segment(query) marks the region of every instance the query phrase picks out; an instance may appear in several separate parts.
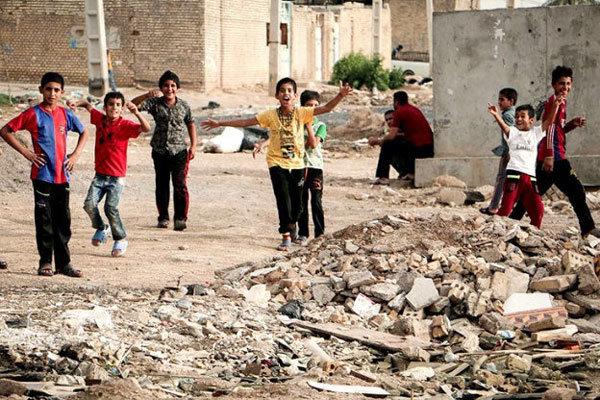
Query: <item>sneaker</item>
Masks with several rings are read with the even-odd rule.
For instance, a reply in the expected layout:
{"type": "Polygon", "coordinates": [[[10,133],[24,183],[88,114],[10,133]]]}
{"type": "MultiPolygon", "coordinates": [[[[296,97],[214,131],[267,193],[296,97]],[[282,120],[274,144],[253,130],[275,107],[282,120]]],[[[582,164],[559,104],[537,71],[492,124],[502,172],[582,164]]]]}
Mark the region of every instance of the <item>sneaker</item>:
{"type": "Polygon", "coordinates": [[[182,231],[186,229],[187,228],[186,221],[184,220],[175,220],[174,223],[174,230],[177,231],[182,231]]]}
{"type": "Polygon", "coordinates": [[[169,224],[169,220],[163,219],[165,220],[159,220],[157,226],[157,228],[165,229],[168,228],[169,224]]]}
{"type": "Polygon", "coordinates": [[[389,179],[387,178],[377,178],[374,182],[373,180],[373,185],[382,185],[386,186],[390,184],[389,179]]]}
{"type": "Polygon", "coordinates": [[[304,236],[298,236],[294,242],[295,243],[301,246],[306,246],[308,241],[308,237],[304,236]]]}
{"type": "Polygon", "coordinates": [[[119,240],[115,241],[111,254],[112,257],[122,257],[125,253],[128,245],[128,241],[124,239],[119,240]]]}
{"type": "Polygon", "coordinates": [[[106,242],[110,233],[110,227],[107,226],[105,229],[98,229],[93,236],[91,240],[92,245],[97,247],[106,242]]]}
{"type": "Polygon", "coordinates": [[[292,245],[292,242],[289,236],[287,236],[283,238],[281,243],[277,246],[277,250],[280,251],[289,251],[292,245]]]}

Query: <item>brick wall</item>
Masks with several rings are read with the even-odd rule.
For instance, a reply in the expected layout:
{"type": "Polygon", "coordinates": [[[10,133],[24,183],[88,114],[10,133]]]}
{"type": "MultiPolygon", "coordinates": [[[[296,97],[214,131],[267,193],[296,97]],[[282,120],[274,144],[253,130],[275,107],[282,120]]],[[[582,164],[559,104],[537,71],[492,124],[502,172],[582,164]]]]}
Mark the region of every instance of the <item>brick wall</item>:
{"type": "MultiPolygon", "coordinates": [[[[104,0],[106,29],[112,34],[112,42],[120,46],[112,51],[113,66],[119,85],[131,85],[136,81],[155,84],[163,70],[172,69],[179,75],[185,85],[201,87],[203,78],[202,14],[204,0],[104,0]]],[[[87,84],[87,51],[84,32],[85,22],[83,1],[77,0],[44,1],[14,0],[1,0],[0,6],[0,79],[19,81],[37,81],[45,71],[54,70],[63,73],[68,83],[87,84]]]]}
{"type": "MultiPolygon", "coordinates": [[[[390,0],[389,5],[391,13],[391,36],[392,48],[402,43],[404,52],[428,53],[428,42],[427,25],[426,4],[426,0],[390,0]]],[[[474,8],[479,8],[479,0],[433,0],[434,12],[444,12],[474,8]]]]}
{"type": "Polygon", "coordinates": [[[301,81],[312,80],[315,76],[315,31],[317,24],[318,13],[308,7],[302,6],[296,6],[292,8],[291,40],[292,38],[291,57],[291,65],[292,77],[297,80],[301,81]]]}

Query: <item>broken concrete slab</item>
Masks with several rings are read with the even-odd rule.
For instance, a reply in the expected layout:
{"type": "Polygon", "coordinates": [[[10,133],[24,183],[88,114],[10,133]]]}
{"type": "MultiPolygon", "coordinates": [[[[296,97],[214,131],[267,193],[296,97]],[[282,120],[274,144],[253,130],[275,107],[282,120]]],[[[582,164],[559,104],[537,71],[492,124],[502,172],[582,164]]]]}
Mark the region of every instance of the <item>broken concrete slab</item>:
{"type": "Polygon", "coordinates": [[[414,310],[420,310],[432,304],[440,298],[439,293],[432,279],[428,278],[416,278],[414,282],[412,289],[406,296],[406,300],[414,310]]]}
{"type": "Polygon", "coordinates": [[[567,275],[559,275],[551,276],[534,281],[530,283],[530,289],[536,291],[550,293],[558,293],[563,292],[570,289],[574,286],[577,281],[577,274],[569,274],[567,275]]]}

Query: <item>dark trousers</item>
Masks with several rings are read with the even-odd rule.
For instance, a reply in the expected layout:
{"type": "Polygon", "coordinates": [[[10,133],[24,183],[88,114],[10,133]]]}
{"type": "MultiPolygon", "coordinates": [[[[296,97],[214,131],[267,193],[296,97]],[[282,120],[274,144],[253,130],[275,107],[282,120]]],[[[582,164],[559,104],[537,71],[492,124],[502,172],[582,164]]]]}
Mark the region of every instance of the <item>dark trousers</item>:
{"type": "Polygon", "coordinates": [[[526,174],[513,171],[506,171],[507,177],[504,182],[504,188],[502,196],[502,202],[497,215],[502,216],[508,216],[513,208],[517,200],[522,203],[531,219],[531,224],[540,229],[543,216],[544,208],[541,198],[536,189],[535,184],[530,176],[526,174]],[[511,176],[518,176],[518,178],[511,178],[511,176]]]}
{"type": "Polygon", "coordinates": [[[71,260],[68,245],[71,235],[71,219],[69,205],[69,184],[53,184],[37,180],[33,180],[34,196],[34,213],[36,232],[36,239],[39,256],[40,256],[39,265],[52,263],[53,253],[57,271],[69,265],[71,260]]]}
{"type": "Polygon", "coordinates": [[[279,233],[291,233],[295,231],[297,222],[302,209],[301,199],[304,179],[304,169],[293,169],[289,170],[276,166],[268,168],[276,201],[279,219],[279,233]]]}
{"type": "Polygon", "coordinates": [[[415,146],[402,136],[398,136],[393,139],[382,142],[376,173],[376,178],[389,178],[389,170],[391,165],[400,175],[409,174],[414,174],[415,170],[415,160],[418,158],[428,158],[433,157],[433,145],[419,146],[415,146]]]}
{"type": "Polygon", "coordinates": [[[298,225],[299,225],[299,236],[309,237],[309,216],[308,207],[309,195],[310,193],[310,198],[312,217],[314,228],[314,234],[315,238],[323,234],[325,228],[323,207],[322,203],[323,183],[323,170],[315,168],[306,168],[305,179],[302,192],[302,211],[299,217],[298,225]]]}
{"type": "Polygon", "coordinates": [[[162,154],[152,151],[152,157],[154,162],[156,189],[155,193],[158,212],[158,220],[169,220],[170,181],[172,180],[173,184],[174,220],[181,220],[186,221],[189,207],[189,193],[187,187],[187,177],[189,161],[187,150],[184,150],[174,155],[166,154],[162,154]]]}
{"type": "MultiPolygon", "coordinates": [[[[542,169],[543,162],[537,162],[536,174],[538,183],[539,194],[542,195],[554,184],[567,196],[576,214],[579,221],[581,233],[586,234],[595,228],[595,224],[588,206],[587,207],[585,190],[571,166],[569,160],[555,160],[553,171],[549,173],[542,169]]],[[[511,218],[520,220],[524,215],[526,210],[521,201],[515,207],[510,216],[511,218]]]]}

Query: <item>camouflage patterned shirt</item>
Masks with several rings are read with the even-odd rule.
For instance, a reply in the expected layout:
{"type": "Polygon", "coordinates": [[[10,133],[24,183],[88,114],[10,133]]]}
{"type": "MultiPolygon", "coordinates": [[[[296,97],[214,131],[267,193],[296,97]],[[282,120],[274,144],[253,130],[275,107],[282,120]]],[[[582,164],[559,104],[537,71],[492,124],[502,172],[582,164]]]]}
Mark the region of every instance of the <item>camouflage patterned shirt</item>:
{"type": "Polygon", "coordinates": [[[188,149],[186,139],[189,135],[187,125],[193,122],[190,106],[185,102],[177,97],[176,104],[171,108],[169,108],[163,97],[154,97],[145,100],[139,107],[140,111],[146,111],[153,117],[156,124],[151,141],[151,146],[154,151],[160,154],[167,154],[174,155],[188,149]]]}

